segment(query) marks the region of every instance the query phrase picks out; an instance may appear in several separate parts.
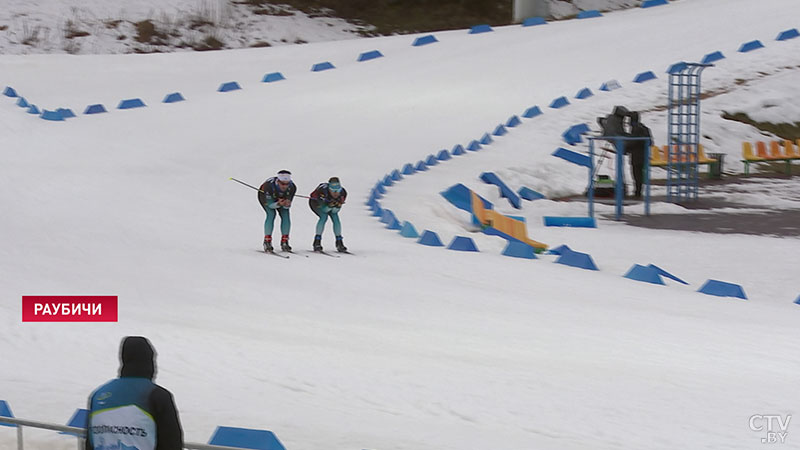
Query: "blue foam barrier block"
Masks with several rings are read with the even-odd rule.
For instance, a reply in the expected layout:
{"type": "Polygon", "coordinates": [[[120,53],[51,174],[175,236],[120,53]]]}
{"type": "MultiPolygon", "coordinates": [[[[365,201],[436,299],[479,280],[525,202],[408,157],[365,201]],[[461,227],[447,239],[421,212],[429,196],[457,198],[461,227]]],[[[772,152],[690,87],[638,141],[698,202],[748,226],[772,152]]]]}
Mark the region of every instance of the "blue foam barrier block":
{"type": "MultiPolygon", "coordinates": [[[[464,185],[459,183],[440,193],[445,199],[456,207],[470,213],[472,212],[470,190],[464,185]]],[[[482,202],[485,209],[493,209],[493,204],[482,197],[478,196],[478,197],[482,202]]]]}
{"type": "Polygon", "coordinates": [[[783,41],[800,37],[800,32],[795,28],[787,30],[786,30],[782,32],[777,36],[776,40],[779,41],[783,41]]]}
{"type": "Polygon", "coordinates": [[[589,10],[585,11],[581,11],[576,18],[581,19],[585,19],[589,18],[602,17],[602,14],[597,10],[589,10]]]}
{"type": "Polygon", "coordinates": [[[439,161],[444,161],[452,159],[452,158],[448,150],[444,149],[440,151],[439,151],[436,157],[439,161]]]}
{"type": "Polygon", "coordinates": [[[527,187],[521,187],[518,191],[519,196],[523,199],[530,201],[532,201],[540,199],[544,199],[545,197],[544,195],[527,187]]]}
{"type": "Polygon", "coordinates": [[[588,88],[583,88],[576,94],[575,98],[578,99],[585,99],[590,97],[594,95],[590,89],[588,88]]]}
{"type": "Polygon", "coordinates": [[[438,42],[438,41],[434,35],[425,35],[427,36],[422,36],[417,38],[413,41],[412,46],[422,46],[438,42]]]}
{"type": "Polygon", "coordinates": [[[403,166],[402,171],[403,175],[410,175],[416,172],[416,170],[412,164],[408,163],[403,166]]]}
{"type": "Polygon", "coordinates": [[[237,81],[231,81],[233,82],[228,82],[221,84],[217,90],[219,92],[228,92],[238,90],[242,89],[241,88],[237,81]]]}
{"type": "Polygon", "coordinates": [[[96,104],[92,105],[88,105],[84,112],[85,115],[92,114],[104,113],[107,112],[105,108],[102,104],[96,104]]]}
{"type": "Polygon", "coordinates": [[[485,24],[480,24],[482,25],[477,25],[470,28],[469,34],[477,34],[495,31],[489,25],[485,24]]]}
{"type": "Polygon", "coordinates": [[[545,19],[541,17],[530,17],[526,19],[522,22],[522,26],[525,27],[541,25],[543,25],[547,23],[545,19]]]}
{"type": "MultiPolygon", "coordinates": [[[[83,428],[87,428],[88,422],[88,410],[84,409],[77,409],[68,421],[66,426],[72,427],[83,428]]],[[[68,435],[79,436],[78,434],[69,432],[59,432],[59,434],[68,435]]]]}
{"type": "Polygon", "coordinates": [[[32,104],[28,107],[27,111],[29,114],[33,114],[37,115],[41,114],[41,112],[37,106],[33,104],[32,104]]]}
{"type": "Polygon", "coordinates": [[[651,71],[648,71],[637,74],[633,81],[637,83],[642,83],[647,81],[652,80],[657,78],[655,74],[651,71]]]}
{"type": "Polygon", "coordinates": [[[554,109],[558,109],[566,106],[570,104],[566,97],[562,96],[553,100],[549,106],[554,109]]]}
{"type": "Polygon", "coordinates": [[[705,294],[723,297],[732,297],[747,300],[747,297],[744,292],[742,287],[739,285],[717,280],[710,279],[697,291],[705,294]]]}
{"type": "Polygon", "coordinates": [[[597,227],[595,219],[591,217],[562,217],[544,216],[544,226],[565,227],[593,228],[597,227]]]}
{"type": "Polygon", "coordinates": [[[419,234],[411,222],[405,221],[402,226],[399,232],[403,237],[410,238],[420,238],[419,234]]]}
{"type": "Polygon", "coordinates": [[[603,83],[599,89],[606,92],[612,91],[618,89],[622,87],[620,83],[616,80],[610,80],[608,81],[603,83]]]}
{"type": "Polygon", "coordinates": [[[662,276],[673,280],[685,285],[688,285],[688,283],[672,274],[655,265],[651,264],[650,263],[647,267],[653,268],[655,270],[662,276]]]}
{"type": "Polygon", "coordinates": [[[383,209],[380,207],[378,207],[374,209],[372,215],[374,217],[382,217],[383,213],[383,209]]]}
{"type": "Polygon", "coordinates": [[[219,426],[215,431],[207,444],[213,445],[233,447],[245,449],[260,450],[285,450],[285,448],[272,431],[264,430],[259,430],[219,426]]]}
{"type": "Polygon", "coordinates": [[[529,108],[523,113],[523,117],[528,118],[533,118],[538,116],[542,114],[542,112],[539,106],[534,106],[529,108]]]}
{"type": "Polygon", "coordinates": [[[426,159],[425,162],[428,166],[432,166],[440,164],[439,163],[435,156],[435,155],[430,154],[426,159]]]}
{"type": "Polygon", "coordinates": [[[502,255],[507,256],[526,259],[538,259],[535,253],[535,249],[531,246],[523,242],[510,240],[507,244],[502,253],[502,255]]]}
{"type": "Polygon", "coordinates": [[[485,172],[480,175],[480,179],[485,183],[494,185],[498,187],[502,197],[507,199],[512,206],[517,209],[521,209],[521,201],[518,195],[512,190],[493,172],[485,172]]]}
{"type": "Polygon", "coordinates": [[[415,168],[418,171],[427,171],[429,170],[425,161],[418,161],[418,162],[415,168]]]}
{"type": "Polygon", "coordinates": [[[472,140],[466,148],[468,150],[473,151],[477,151],[481,149],[482,148],[481,143],[476,140],[472,140]]]}
{"type": "Polygon", "coordinates": [[[451,151],[451,155],[455,156],[459,156],[465,154],[466,152],[464,148],[461,144],[456,144],[451,151]]]}
{"type": "Polygon", "coordinates": [[[794,303],[800,305],[800,296],[798,296],[798,297],[795,301],[794,303]]]}
{"type": "Polygon", "coordinates": [[[548,250],[547,254],[556,255],[561,255],[567,252],[573,251],[566,245],[561,245],[557,247],[549,250],[548,250]]]}
{"type": "Polygon", "coordinates": [[[267,83],[268,83],[285,80],[286,79],[282,73],[280,72],[272,72],[274,73],[265,74],[263,78],[262,77],[262,82],[267,83]]]}
{"type": "Polygon", "coordinates": [[[419,239],[417,243],[427,246],[442,247],[444,246],[439,237],[435,232],[429,230],[425,230],[419,239]]]}
{"type": "MultiPolygon", "coordinates": [[[[0,417],[4,417],[13,418],[15,417],[12,412],[9,404],[4,400],[0,400],[0,417]]],[[[8,424],[0,423],[0,426],[11,427],[18,427],[14,424],[8,424]]]]}
{"type": "Polygon", "coordinates": [[[382,183],[385,187],[389,187],[394,185],[394,181],[390,175],[387,175],[383,178],[382,183]]]}
{"type": "Polygon", "coordinates": [[[11,86],[6,86],[3,92],[3,95],[12,98],[18,97],[18,95],[14,88],[10,87],[11,86]]]}
{"type": "Polygon", "coordinates": [[[703,64],[711,64],[715,62],[720,60],[725,59],[725,57],[722,52],[718,51],[715,51],[704,56],[704,57],[701,62],[703,64]]]}
{"type": "Polygon", "coordinates": [[[447,248],[451,250],[462,251],[477,252],[479,251],[473,240],[471,238],[462,236],[456,236],[450,243],[447,248]]]}
{"type": "Polygon", "coordinates": [[[669,4],[667,0],[646,0],[641,3],[641,8],[648,8],[658,6],[665,5],[669,4]]]}
{"type": "Polygon", "coordinates": [[[403,178],[399,170],[396,169],[391,172],[390,177],[391,177],[393,181],[399,181],[403,179],[403,178]]]}
{"type": "Polygon", "coordinates": [[[575,131],[571,128],[565,131],[562,135],[562,137],[566,143],[570,145],[574,145],[582,142],[582,138],[581,138],[580,134],[573,132],[575,131]]]}
{"type": "Polygon", "coordinates": [[[555,262],[556,263],[588,270],[593,270],[597,271],[598,269],[590,255],[585,253],[572,251],[562,252],[555,262]]]}
{"type": "Polygon", "coordinates": [[[400,223],[398,219],[394,218],[386,224],[386,228],[392,230],[399,230],[402,228],[400,223]]]}
{"type": "Polygon", "coordinates": [[[678,74],[683,71],[688,67],[687,63],[682,61],[674,64],[669,67],[666,72],[669,74],[678,74]]]}
{"type": "Polygon", "coordinates": [[[737,52],[744,53],[756,50],[762,48],[764,48],[764,46],[759,40],[755,40],[742,44],[742,45],[737,52]]]}
{"type": "Polygon", "coordinates": [[[590,132],[590,130],[589,126],[585,123],[580,123],[582,124],[577,124],[572,126],[571,129],[575,132],[579,134],[584,134],[590,132]]]}
{"type": "Polygon", "coordinates": [[[74,112],[71,109],[67,108],[59,108],[56,110],[64,119],[71,118],[75,118],[76,116],[74,112]]]}
{"type": "MultiPolygon", "coordinates": [[[[489,226],[482,230],[484,234],[491,236],[495,236],[499,237],[508,241],[521,242],[520,240],[510,235],[500,231],[493,227],[489,226]]],[[[481,225],[473,215],[473,223],[477,225],[481,225]]]]}
{"type": "Polygon", "coordinates": [[[133,98],[135,99],[130,99],[122,100],[119,104],[117,109],[130,109],[144,107],[146,106],[142,100],[138,98],[133,98]]]}
{"type": "Polygon", "coordinates": [[[492,143],[494,141],[488,133],[485,133],[479,141],[481,145],[488,145],[492,143]]]}
{"type": "Polygon", "coordinates": [[[22,108],[28,108],[30,105],[25,98],[20,96],[17,101],[16,104],[18,106],[22,108]]]}
{"type": "Polygon", "coordinates": [[[387,224],[391,222],[393,220],[397,220],[397,219],[393,212],[389,209],[383,209],[382,214],[380,220],[381,223],[387,224]]]}
{"type": "Polygon", "coordinates": [[[52,121],[64,121],[64,119],[62,115],[56,111],[44,110],[41,115],[40,117],[45,120],[52,121]]]}
{"type": "Polygon", "coordinates": [[[493,132],[493,135],[498,136],[503,136],[507,134],[508,132],[505,126],[501,124],[497,126],[493,132]]]}
{"type": "Polygon", "coordinates": [[[185,101],[185,99],[180,92],[174,92],[176,93],[171,93],[165,96],[163,103],[174,103],[178,102],[185,101]]]}
{"type": "Polygon", "coordinates": [[[377,50],[372,50],[374,51],[365,52],[360,54],[357,60],[359,62],[361,62],[375,59],[380,58],[384,56],[381,52],[377,50]]]}
{"type": "Polygon", "coordinates": [[[313,65],[311,69],[312,72],[318,72],[328,70],[335,69],[335,67],[332,63],[325,61],[327,62],[318,63],[313,65]]]}
{"type": "Polygon", "coordinates": [[[514,115],[508,119],[505,125],[506,127],[511,128],[515,127],[521,124],[521,121],[518,116],[514,115]]]}
{"type": "Polygon", "coordinates": [[[379,194],[385,194],[386,192],[385,186],[383,185],[383,181],[380,181],[376,184],[375,189],[379,194]]]}
{"type": "Polygon", "coordinates": [[[563,159],[569,162],[589,168],[591,168],[591,160],[589,156],[578,153],[560,147],[554,151],[552,155],[563,159]]]}
{"type": "Polygon", "coordinates": [[[642,266],[638,264],[636,264],[622,277],[637,281],[663,285],[665,284],[660,275],[656,270],[651,267],[642,266]]]}

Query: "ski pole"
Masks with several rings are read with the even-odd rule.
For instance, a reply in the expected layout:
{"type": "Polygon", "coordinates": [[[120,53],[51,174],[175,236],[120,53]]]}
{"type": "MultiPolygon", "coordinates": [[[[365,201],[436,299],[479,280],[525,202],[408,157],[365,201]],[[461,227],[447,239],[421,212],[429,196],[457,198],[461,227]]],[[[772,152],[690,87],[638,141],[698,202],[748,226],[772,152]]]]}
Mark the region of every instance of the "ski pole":
{"type": "MultiPolygon", "coordinates": [[[[264,191],[249,184],[232,177],[228,179],[231,180],[253,189],[263,193],[264,191]]],[[[310,199],[310,197],[297,194],[295,194],[295,197],[310,199]]]]}

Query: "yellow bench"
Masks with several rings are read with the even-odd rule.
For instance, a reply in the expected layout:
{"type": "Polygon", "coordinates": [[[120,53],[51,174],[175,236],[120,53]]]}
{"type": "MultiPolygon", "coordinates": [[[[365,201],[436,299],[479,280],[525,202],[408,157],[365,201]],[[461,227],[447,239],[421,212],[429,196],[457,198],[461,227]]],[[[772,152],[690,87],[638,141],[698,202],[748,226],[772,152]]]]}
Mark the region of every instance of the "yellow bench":
{"type": "Polygon", "coordinates": [[[770,141],[768,152],[766,142],[760,141],[756,142],[756,152],[753,151],[753,146],[751,142],[743,142],[742,147],[743,157],[742,161],[745,167],[745,175],[749,175],[749,166],[753,163],[761,163],[781,161],[785,161],[786,165],[786,173],[791,175],[791,162],[795,160],[800,160],[800,139],[798,139],[796,147],[791,140],[777,141],[770,141]]]}
{"type": "MultiPolygon", "coordinates": [[[[651,152],[650,165],[653,167],[667,167],[669,164],[666,144],[660,148],[656,146],[651,146],[651,152]]],[[[708,165],[716,162],[718,160],[707,157],[704,151],[702,144],[698,144],[698,148],[697,161],[698,165],[708,165]]],[[[684,163],[690,162],[690,160],[694,158],[684,156],[679,162],[684,163]]],[[[678,149],[677,145],[673,145],[673,152],[676,153],[678,149]]]]}

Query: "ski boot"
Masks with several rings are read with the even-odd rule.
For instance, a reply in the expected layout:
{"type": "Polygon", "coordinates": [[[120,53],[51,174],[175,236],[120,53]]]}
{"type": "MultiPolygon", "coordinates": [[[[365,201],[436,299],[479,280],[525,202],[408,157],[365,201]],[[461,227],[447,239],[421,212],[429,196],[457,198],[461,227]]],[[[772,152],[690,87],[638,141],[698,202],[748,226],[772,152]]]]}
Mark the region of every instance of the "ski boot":
{"type": "Polygon", "coordinates": [[[273,252],[273,247],[271,241],[271,236],[269,237],[265,237],[263,244],[264,251],[267,252],[273,252]]]}
{"type": "Polygon", "coordinates": [[[342,236],[338,236],[336,239],[336,248],[338,252],[344,253],[348,251],[343,242],[342,236]]]}
{"type": "Polygon", "coordinates": [[[316,235],[313,242],[313,251],[318,252],[322,252],[323,248],[321,244],[321,236],[317,235],[316,235]]]}
{"type": "Polygon", "coordinates": [[[292,250],[291,246],[290,246],[288,241],[289,237],[288,235],[283,235],[281,239],[281,250],[285,252],[291,252],[292,250]]]}

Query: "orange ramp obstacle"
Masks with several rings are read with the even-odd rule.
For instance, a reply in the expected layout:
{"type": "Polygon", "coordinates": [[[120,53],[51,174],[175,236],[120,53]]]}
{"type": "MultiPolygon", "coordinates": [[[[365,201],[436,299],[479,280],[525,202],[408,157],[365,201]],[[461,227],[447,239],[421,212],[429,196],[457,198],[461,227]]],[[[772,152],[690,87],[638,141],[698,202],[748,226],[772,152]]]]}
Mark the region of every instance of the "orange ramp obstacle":
{"type": "Polygon", "coordinates": [[[472,213],[483,229],[492,228],[498,231],[500,235],[504,235],[525,243],[540,251],[546,250],[549,247],[545,244],[528,238],[526,224],[519,220],[505,216],[493,210],[486,209],[477,194],[470,190],[472,213]]]}

